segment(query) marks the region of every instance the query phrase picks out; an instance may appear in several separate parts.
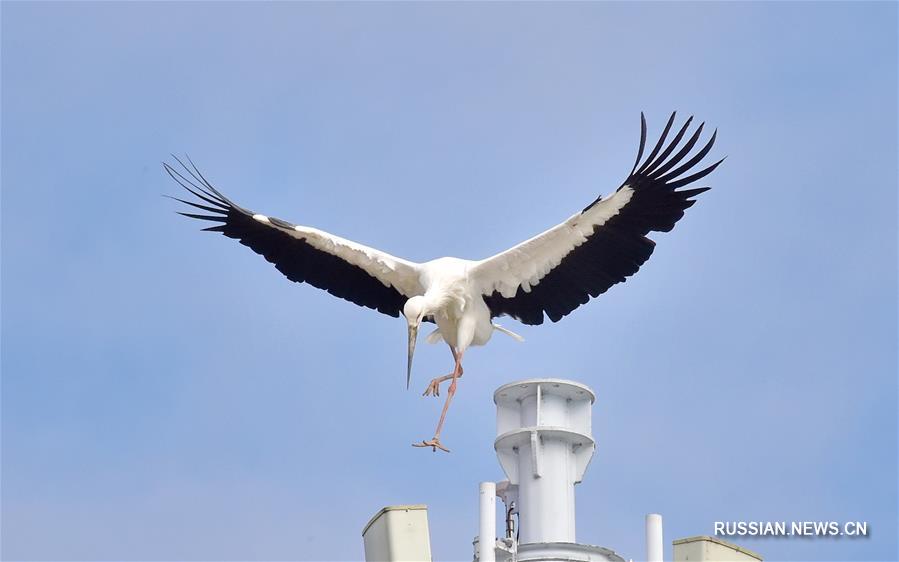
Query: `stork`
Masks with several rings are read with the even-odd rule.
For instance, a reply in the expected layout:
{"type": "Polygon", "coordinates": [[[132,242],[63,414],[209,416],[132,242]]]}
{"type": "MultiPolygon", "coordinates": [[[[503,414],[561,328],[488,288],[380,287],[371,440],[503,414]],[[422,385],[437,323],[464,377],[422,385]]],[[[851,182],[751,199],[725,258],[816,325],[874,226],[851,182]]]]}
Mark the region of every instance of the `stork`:
{"type": "Polygon", "coordinates": [[[712,148],[718,131],[690,159],[684,160],[698,142],[704,124],[700,124],[681,147],[693,118],[687,119],[666,146],[677,112],[671,115],[652,151],[643,159],[647,135],[646,119],[641,112],[641,135],[636,161],[624,182],[607,198],[601,197],[556,226],[499,254],[478,261],[446,257],[422,263],[415,263],[311,227],[298,225],[242,208],[217,190],[187,157],[188,165],[176,157],[179,168],[163,163],[167,174],[198,200],[174,199],[205,212],[178,213],[187,217],[220,223],[202,230],[222,233],[260,254],[291,281],[313,285],[343,299],[394,317],[405,316],[408,337],[406,382],[409,387],[418,331],[423,321],[435,322],[436,330],[427,338],[430,343],[446,341],[455,363],[450,374],[432,379],[422,394],[439,397],[441,383],[450,382],[434,436],[412,446],[450,451],[440,442],[440,433],[463,371],[462,360],[469,347],[485,345],[496,330],[521,341],[521,337],[493,322],[494,318],[506,315],[530,325],[542,324],[546,315],[553,323],[635,273],[650,256],[656,244],[646,236],[653,231],[669,232],[698,195],[710,187],[683,188],[710,174],[724,159],[698,171],[692,171],[712,148]]]}

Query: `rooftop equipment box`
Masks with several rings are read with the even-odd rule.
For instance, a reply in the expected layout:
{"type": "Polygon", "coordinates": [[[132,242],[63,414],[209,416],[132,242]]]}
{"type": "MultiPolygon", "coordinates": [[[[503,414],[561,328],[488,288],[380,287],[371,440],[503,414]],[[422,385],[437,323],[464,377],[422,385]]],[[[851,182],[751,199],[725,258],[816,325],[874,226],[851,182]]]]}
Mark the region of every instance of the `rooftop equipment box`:
{"type": "Polygon", "coordinates": [[[366,562],[430,562],[431,558],[427,512],[427,505],[401,505],[383,507],[367,524],[362,531],[366,562]]]}
{"type": "Polygon", "coordinates": [[[734,544],[716,538],[705,536],[696,536],[673,541],[674,557],[674,562],[762,562],[762,557],[756,553],[734,544]]]}

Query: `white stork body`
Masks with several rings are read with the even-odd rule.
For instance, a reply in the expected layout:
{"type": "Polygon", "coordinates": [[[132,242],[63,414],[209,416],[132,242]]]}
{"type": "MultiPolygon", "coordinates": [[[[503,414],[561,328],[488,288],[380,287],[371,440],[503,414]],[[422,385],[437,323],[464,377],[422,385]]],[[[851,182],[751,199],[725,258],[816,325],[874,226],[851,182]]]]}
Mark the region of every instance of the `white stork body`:
{"type": "Polygon", "coordinates": [[[224,233],[259,253],[292,281],[309,283],[339,297],[392,316],[405,315],[409,331],[407,386],[418,328],[422,321],[434,321],[438,328],[428,341],[446,340],[456,361],[452,374],[434,379],[424,394],[438,394],[440,382],[453,379],[434,438],[417,445],[443,449],[438,437],[461,371],[462,356],[471,345],[486,345],[495,329],[519,337],[491,322],[494,317],[508,315],[528,324],[542,324],[545,315],[555,322],[637,271],[653,252],[654,242],[645,236],[652,231],[669,231],[707,187],[679,190],[712,172],[721,161],[685,177],[711,150],[716,134],[686,162],[681,163],[696,144],[704,125],[700,126],[674,155],[693,118],[688,119],[668,145],[664,144],[676,116],[672,114],[656,145],[641,165],[646,139],[646,123],[641,113],[641,138],[636,163],[624,183],[606,199],[600,198],[556,226],[508,250],[478,262],[448,257],[418,264],[310,227],[297,225],[246,210],[229,200],[208,182],[191,162],[190,168],[179,160],[185,175],[165,163],[164,167],[174,180],[203,202],[178,200],[211,214],[180,213],[189,217],[222,223],[204,230],[224,233]]]}
{"type": "Polygon", "coordinates": [[[489,309],[482,298],[477,298],[478,289],[469,277],[470,268],[477,262],[455,258],[446,257],[424,263],[422,268],[421,283],[425,290],[424,295],[426,308],[433,311],[433,319],[438,328],[433,337],[429,338],[430,342],[435,343],[442,339],[450,346],[463,353],[470,345],[481,346],[488,342],[494,329],[489,309]]]}

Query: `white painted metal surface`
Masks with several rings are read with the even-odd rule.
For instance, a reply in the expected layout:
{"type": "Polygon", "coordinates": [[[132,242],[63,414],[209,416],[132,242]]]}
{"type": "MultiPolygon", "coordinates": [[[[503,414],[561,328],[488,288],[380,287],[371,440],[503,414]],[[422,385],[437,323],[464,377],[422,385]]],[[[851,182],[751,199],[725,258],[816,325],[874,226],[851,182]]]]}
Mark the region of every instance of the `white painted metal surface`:
{"type": "Polygon", "coordinates": [[[495,446],[501,465],[512,485],[517,485],[520,543],[575,543],[575,508],[574,485],[581,481],[595,450],[591,429],[591,406],[596,397],[589,388],[579,383],[558,379],[532,379],[504,385],[493,394],[497,408],[497,436],[495,446]]]}
{"type": "Polygon", "coordinates": [[[663,562],[664,551],[662,517],[660,514],[648,514],[645,518],[646,550],[646,558],[647,562],[663,562]]]}
{"type": "Polygon", "coordinates": [[[492,482],[481,482],[479,490],[479,503],[480,507],[479,528],[479,553],[478,555],[480,562],[495,562],[496,559],[494,550],[496,541],[496,485],[492,482]]]}
{"type": "Polygon", "coordinates": [[[366,562],[431,562],[431,557],[427,511],[427,505],[399,505],[384,507],[367,523],[362,532],[364,544],[366,562]]]}
{"type": "Polygon", "coordinates": [[[572,543],[537,543],[533,544],[520,544],[513,562],[626,562],[623,558],[610,549],[600,546],[572,543]]]}

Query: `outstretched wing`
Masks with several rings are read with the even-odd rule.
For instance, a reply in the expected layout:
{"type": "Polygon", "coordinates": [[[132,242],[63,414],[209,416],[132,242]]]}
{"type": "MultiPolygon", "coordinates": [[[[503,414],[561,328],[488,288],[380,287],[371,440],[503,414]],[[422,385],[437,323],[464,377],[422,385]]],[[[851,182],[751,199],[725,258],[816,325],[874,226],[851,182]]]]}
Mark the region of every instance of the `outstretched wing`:
{"type": "Polygon", "coordinates": [[[194,201],[173,198],[200,210],[205,214],[179,213],[187,217],[221,223],[203,230],[221,233],[238,241],[264,257],[291,281],[304,282],[327,291],[333,295],[395,317],[399,316],[407,298],[424,293],[419,281],[420,265],[310,227],[295,225],[276,218],[254,213],[235,204],[213,187],[190,161],[190,168],[175,157],[181,167],[181,172],[164,162],[165,169],[174,180],[198,199],[194,201]]]}
{"type": "Polygon", "coordinates": [[[673,155],[692,122],[691,116],[666,147],[665,141],[676,117],[673,113],[655,147],[641,165],[647,134],[645,118],[641,112],[641,139],[636,162],[629,176],[613,195],[604,200],[600,197],[582,211],[543,233],[506,251],[479,262],[470,271],[470,277],[478,283],[493,316],[509,315],[527,324],[542,324],[545,314],[554,322],[638,271],[654,250],[654,242],[645,236],[652,231],[670,231],[688,208],[694,204],[694,197],[710,188],[706,187],[678,190],[706,176],[720,164],[721,160],[699,171],[686,176],[710,151],[716,138],[717,130],[702,149],[688,160],[682,163],[699,139],[704,125],[699,126],[683,146],[673,155]]]}

